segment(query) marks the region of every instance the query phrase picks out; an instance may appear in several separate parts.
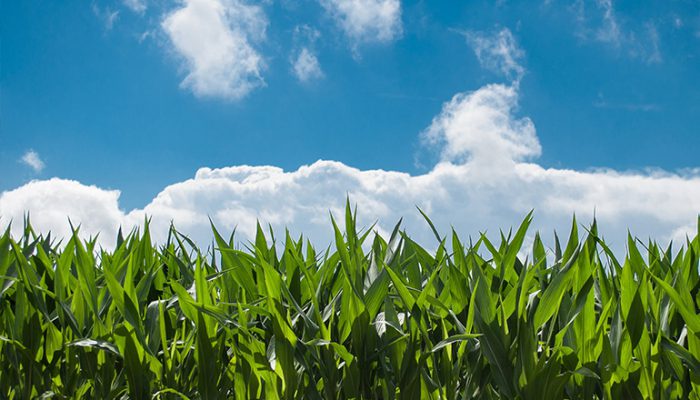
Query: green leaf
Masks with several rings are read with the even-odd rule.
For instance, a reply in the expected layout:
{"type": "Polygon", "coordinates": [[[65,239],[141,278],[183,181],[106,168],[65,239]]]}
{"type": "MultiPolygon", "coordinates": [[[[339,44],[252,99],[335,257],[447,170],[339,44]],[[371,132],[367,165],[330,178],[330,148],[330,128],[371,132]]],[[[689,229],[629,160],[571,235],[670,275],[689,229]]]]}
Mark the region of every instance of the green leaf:
{"type": "Polygon", "coordinates": [[[453,335],[437,343],[430,351],[435,352],[449,345],[454,343],[461,342],[471,339],[477,338],[481,336],[481,334],[468,334],[464,333],[466,334],[461,334],[453,335]]]}
{"type": "Polygon", "coordinates": [[[580,250],[578,247],[573,252],[567,263],[554,277],[543,293],[534,315],[534,326],[541,326],[551,318],[558,310],[565,292],[569,288],[572,275],[570,271],[576,260],[580,250]]]}
{"type": "Polygon", "coordinates": [[[650,272],[648,272],[652,278],[671,299],[683,318],[690,331],[696,334],[700,333],[700,316],[690,309],[695,307],[691,304],[686,304],[676,290],[666,282],[656,277],[650,272]]]}
{"type": "Polygon", "coordinates": [[[123,358],[117,347],[113,344],[109,342],[105,341],[86,338],[71,342],[66,344],[66,346],[73,347],[78,347],[91,348],[108,352],[113,354],[121,358],[123,358]]]}

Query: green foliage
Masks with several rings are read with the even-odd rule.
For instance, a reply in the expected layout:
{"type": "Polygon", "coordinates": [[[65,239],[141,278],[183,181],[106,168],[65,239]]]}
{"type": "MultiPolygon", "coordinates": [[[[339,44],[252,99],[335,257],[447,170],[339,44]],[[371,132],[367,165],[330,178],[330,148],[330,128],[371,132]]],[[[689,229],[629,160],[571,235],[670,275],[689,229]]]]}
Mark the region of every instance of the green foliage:
{"type": "Polygon", "coordinates": [[[484,236],[465,245],[455,233],[443,238],[424,214],[439,243],[433,253],[415,243],[397,225],[388,240],[356,229],[356,216],[348,205],[342,232],[334,219],[335,247],[319,253],[309,243],[286,234],[282,243],[271,242],[259,225],[255,241],[243,250],[235,247],[233,237],[226,239],[212,226],[215,248],[204,254],[173,228],[166,243],[157,248],[151,243],[148,227],[119,238],[115,251],[100,250],[94,240],[82,241],[77,231],[64,245],[36,233],[27,222],[24,235],[15,241],[8,230],[0,236],[0,399],[51,398],[215,399],[219,398],[316,399],[490,399],[618,399],[700,399],[700,279],[698,275],[700,238],[689,239],[678,252],[628,239],[628,254],[618,260],[598,235],[595,222],[581,241],[575,220],[563,252],[557,239],[550,255],[536,234],[530,252],[523,247],[531,218],[529,214],[514,235],[502,235],[498,245],[484,236]]]}

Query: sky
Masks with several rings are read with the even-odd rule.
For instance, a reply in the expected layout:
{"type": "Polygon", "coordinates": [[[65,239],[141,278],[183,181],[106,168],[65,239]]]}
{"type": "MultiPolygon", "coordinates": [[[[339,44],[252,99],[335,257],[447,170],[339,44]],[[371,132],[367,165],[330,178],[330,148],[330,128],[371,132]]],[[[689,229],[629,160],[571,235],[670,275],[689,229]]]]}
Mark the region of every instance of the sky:
{"type": "Polygon", "coordinates": [[[67,217],[109,244],[119,226],[129,229],[151,216],[156,237],[163,234],[170,222],[202,243],[210,239],[209,216],[224,232],[236,228],[244,239],[259,221],[304,234],[324,244],[329,238],[329,211],[339,216],[347,195],[358,208],[361,220],[385,234],[402,216],[410,233],[427,242],[432,235],[415,207],[425,210],[445,234],[451,227],[466,235],[509,229],[534,208],[535,229],[567,231],[574,213],[585,226],[596,214],[604,233],[623,244],[628,230],[641,237],[680,241],[697,230],[700,193],[700,1],[514,1],[288,0],[116,0],[69,2],[1,2],[0,23],[0,225],[12,224],[16,232],[26,211],[38,229],[67,234],[67,217]]]}

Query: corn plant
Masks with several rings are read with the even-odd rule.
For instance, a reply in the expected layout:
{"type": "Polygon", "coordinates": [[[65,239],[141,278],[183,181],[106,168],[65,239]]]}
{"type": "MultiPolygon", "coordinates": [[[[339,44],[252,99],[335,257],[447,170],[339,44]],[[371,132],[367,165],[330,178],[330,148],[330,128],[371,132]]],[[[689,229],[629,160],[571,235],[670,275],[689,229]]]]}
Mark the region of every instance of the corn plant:
{"type": "Polygon", "coordinates": [[[599,236],[595,221],[580,238],[576,220],[564,245],[556,238],[548,251],[537,234],[530,250],[522,247],[532,218],[529,214],[515,232],[501,234],[497,243],[484,235],[464,242],[454,231],[442,237],[427,217],[439,245],[430,252],[411,239],[397,224],[388,239],[356,227],[356,214],[347,206],[343,231],[331,217],[336,245],[320,251],[302,238],[276,238],[258,225],[255,240],[240,248],[232,235],[226,238],[212,225],[213,246],[203,251],[172,227],[166,243],[153,245],[147,224],[125,236],[120,230],[113,252],[101,249],[96,239],[82,239],[78,229],[64,243],[35,232],[27,220],[22,237],[14,238],[8,229],[0,238],[0,398],[203,399],[235,398],[300,399],[700,399],[699,235],[689,240],[677,251],[628,237],[627,254],[618,258],[599,236]]]}

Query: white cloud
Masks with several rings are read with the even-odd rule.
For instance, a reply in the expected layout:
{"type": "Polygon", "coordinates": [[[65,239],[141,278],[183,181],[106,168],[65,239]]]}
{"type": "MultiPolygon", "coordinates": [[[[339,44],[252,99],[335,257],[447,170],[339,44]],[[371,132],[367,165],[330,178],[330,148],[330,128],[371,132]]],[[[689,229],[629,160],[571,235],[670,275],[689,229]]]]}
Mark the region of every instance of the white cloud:
{"type": "Polygon", "coordinates": [[[539,156],[541,150],[532,121],[528,118],[517,119],[512,114],[517,105],[518,94],[515,86],[491,84],[471,93],[460,93],[444,105],[441,114],[434,119],[431,126],[422,134],[429,143],[441,145],[442,149],[442,157],[444,161],[457,161],[469,160],[472,164],[499,166],[539,156]]]}
{"type": "Polygon", "coordinates": [[[390,42],[401,36],[403,31],[401,19],[401,5],[399,0],[318,0],[321,4],[332,17],[355,46],[365,43],[378,42],[390,42]]]}
{"type": "Polygon", "coordinates": [[[143,14],[146,10],[147,9],[147,5],[145,0],[122,0],[123,4],[132,11],[139,14],[143,14]]]}
{"type": "MultiPolygon", "coordinates": [[[[543,167],[526,159],[536,157],[540,150],[533,123],[527,118],[516,119],[512,112],[517,102],[517,90],[514,86],[490,85],[473,92],[458,94],[446,104],[426,132],[442,137],[446,158],[426,174],[414,176],[401,172],[377,170],[361,170],[333,161],[322,161],[291,171],[269,166],[239,166],[217,169],[201,168],[192,179],[166,187],[143,208],[125,212],[119,209],[118,192],[58,179],[30,183],[0,195],[0,212],[6,224],[10,218],[20,222],[26,209],[31,211],[32,222],[42,231],[67,232],[66,216],[71,216],[74,223],[82,223],[84,233],[101,232],[105,245],[113,243],[117,226],[131,227],[142,222],[145,215],[152,216],[152,231],[157,240],[164,240],[170,221],[205,247],[211,240],[208,215],[221,230],[230,232],[237,225],[240,241],[253,238],[256,218],[278,229],[288,226],[294,236],[303,233],[320,247],[332,241],[328,210],[341,217],[346,194],[359,205],[361,225],[368,226],[377,219],[379,232],[386,234],[402,216],[408,233],[427,246],[435,243],[432,234],[414,207],[419,206],[429,214],[442,234],[453,226],[461,235],[476,235],[487,229],[492,235],[515,224],[531,209],[535,209],[535,228],[547,236],[554,228],[565,235],[575,212],[580,222],[589,223],[595,211],[602,232],[619,251],[624,248],[627,230],[643,238],[650,237],[663,241],[674,239],[682,241],[685,235],[694,232],[700,205],[700,176],[693,170],[680,174],[653,172],[624,173],[611,170],[581,171],[543,167]]],[[[14,232],[19,235],[21,227],[15,223],[14,232]]]]}
{"type": "Polygon", "coordinates": [[[14,234],[19,234],[22,228],[22,223],[25,213],[29,211],[32,224],[36,231],[43,232],[51,231],[54,237],[65,237],[70,234],[69,217],[75,226],[81,224],[81,233],[93,236],[99,234],[104,243],[113,244],[117,232],[116,228],[125,221],[125,216],[118,206],[119,191],[101,189],[94,186],[88,186],[75,181],[54,178],[49,180],[30,182],[15,190],[3,192],[0,196],[0,224],[5,225],[12,221],[14,234]]]}
{"type": "Polygon", "coordinates": [[[292,71],[299,81],[304,82],[308,82],[312,80],[322,78],[324,75],[319,62],[315,54],[311,52],[308,48],[304,47],[298,53],[297,57],[292,60],[292,71]]]}
{"type": "Polygon", "coordinates": [[[520,60],[524,57],[524,53],[519,47],[510,30],[506,28],[504,28],[494,35],[487,34],[480,32],[467,32],[466,37],[468,42],[473,49],[478,59],[482,66],[495,72],[503,74],[507,78],[513,80],[520,80],[525,71],[520,64],[520,60]]]}
{"type": "MultiPolygon", "coordinates": [[[[289,172],[270,167],[238,167],[199,170],[195,178],[166,188],[144,208],[126,214],[119,210],[117,201],[118,193],[63,180],[35,181],[0,196],[0,215],[20,221],[25,210],[30,210],[34,227],[44,232],[50,230],[63,236],[68,233],[67,214],[76,223],[82,223],[84,234],[100,233],[106,245],[113,243],[117,225],[128,227],[141,222],[145,213],[153,218],[152,232],[161,242],[172,219],[181,230],[205,246],[211,239],[207,216],[211,216],[219,228],[228,232],[238,225],[239,241],[253,238],[256,218],[279,229],[287,225],[295,236],[302,232],[321,247],[331,242],[328,210],[341,217],[346,192],[359,205],[361,222],[365,227],[378,218],[380,232],[387,233],[400,217],[405,217],[405,226],[413,237],[427,244],[432,243],[432,235],[414,207],[419,206],[429,214],[444,234],[452,226],[462,234],[476,235],[485,228],[492,233],[517,223],[532,207],[536,210],[535,228],[548,233],[553,229],[566,230],[574,211],[582,222],[589,221],[595,209],[604,235],[619,246],[624,242],[627,229],[642,237],[650,236],[660,240],[679,239],[691,232],[700,204],[700,178],[671,175],[659,177],[641,174],[622,174],[611,171],[587,172],[545,168],[532,163],[517,163],[495,180],[486,177],[491,173],[474,164],[440,163],[426,175],[414,176],[399,172],[377,170],[361,171],[337,162],[321,161],[289,172]]],[[[15,224],[14,231],[18,235],[21,227],[15,224]]]]}
{"type": "Polygon", "coordinates": [[[21,162],[30,167],[37,173],[41,172],[45,168],[45,164],[36,151],[30,149],[24,154],[20,160],[21,162]]]}
{"type": "Polygon", "coordinates": [[[180,85],[184,88],[190,89],[195,95],[202,97],[214,97],[234,100],[242,98],[254,89],[265,84],[261,74],[264,67],[264,60],[252,44],[264,40],[268,20],[260,7],[246,4],[239,0],[185,0],[181,7],[170,13],[163,20],[161,26],[169,38],[175,51],[183,60],[187,75],[180,85]]]}

